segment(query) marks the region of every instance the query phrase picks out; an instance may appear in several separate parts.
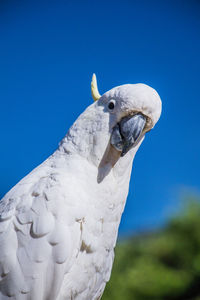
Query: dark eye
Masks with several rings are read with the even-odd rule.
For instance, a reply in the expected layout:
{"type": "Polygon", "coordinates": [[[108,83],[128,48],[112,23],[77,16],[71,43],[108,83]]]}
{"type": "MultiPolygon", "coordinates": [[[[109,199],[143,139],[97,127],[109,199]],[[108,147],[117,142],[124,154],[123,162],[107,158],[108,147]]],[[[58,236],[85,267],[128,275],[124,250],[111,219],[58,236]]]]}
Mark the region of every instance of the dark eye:
{"type": "Polygon", "coordinates": [[[108,104],[108,106],[109,110],[113,110],[115,107],[115,103],[112,99],[108,104]]]}

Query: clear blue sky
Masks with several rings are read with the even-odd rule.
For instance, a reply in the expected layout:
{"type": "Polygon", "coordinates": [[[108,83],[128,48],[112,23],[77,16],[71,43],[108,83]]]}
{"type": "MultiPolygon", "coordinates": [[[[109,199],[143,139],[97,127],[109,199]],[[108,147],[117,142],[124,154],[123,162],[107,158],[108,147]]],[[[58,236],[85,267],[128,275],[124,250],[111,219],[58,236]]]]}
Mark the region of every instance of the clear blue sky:
{"type": "Polygon", "coordinates": [[[200,97],[200,1],[127,1],[65,1],[21,0],[15,1],[7,0],[0,2],[0,99],[1,103],[0,134],[1,143],[0,152],[1,161],[0,176],[0,191],[1,197],[23,177],[52,153],[75,119],[92,101],[90,94],[90,82],[93,71],[97,74],[100,92],[103,93],[113,87],[121,84],[142,82],[150,85],[158,91],[163,101],[163,109],[162,116],[155,129],[148,134],[135,159],[130,187],[130,192],[121,226],[121,233],[151,228],[163,223],[165,219],[178,205],[177,196],[185,186],[200,191],[200,139],[199,135],[200,97]]]}

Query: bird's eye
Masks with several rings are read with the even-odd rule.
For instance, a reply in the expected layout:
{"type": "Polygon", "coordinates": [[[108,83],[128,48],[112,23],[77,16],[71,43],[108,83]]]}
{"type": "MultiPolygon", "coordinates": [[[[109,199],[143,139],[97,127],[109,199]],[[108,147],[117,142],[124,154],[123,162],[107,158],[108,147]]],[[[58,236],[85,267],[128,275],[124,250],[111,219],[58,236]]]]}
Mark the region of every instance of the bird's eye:
{"type": "Polygon", "coordinates": [[[109,110],[113,110],[115,107],[115,102],[116,101],[112,100],[108,103],[108,106],[109,110]]]}

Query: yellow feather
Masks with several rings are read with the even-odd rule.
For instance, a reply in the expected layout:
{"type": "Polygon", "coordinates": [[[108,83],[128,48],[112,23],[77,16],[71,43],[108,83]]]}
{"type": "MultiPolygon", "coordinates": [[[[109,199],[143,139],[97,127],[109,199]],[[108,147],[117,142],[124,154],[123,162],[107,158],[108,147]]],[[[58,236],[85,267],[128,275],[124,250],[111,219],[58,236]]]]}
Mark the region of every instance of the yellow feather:
{"type": "Polygon", "coordinates": [[[97,75],[93,74],[91,84],[91,90],[92,96],[95,102],[96,101],[101,97],[101,96],[98,91],[96,76],[97,75]]]}

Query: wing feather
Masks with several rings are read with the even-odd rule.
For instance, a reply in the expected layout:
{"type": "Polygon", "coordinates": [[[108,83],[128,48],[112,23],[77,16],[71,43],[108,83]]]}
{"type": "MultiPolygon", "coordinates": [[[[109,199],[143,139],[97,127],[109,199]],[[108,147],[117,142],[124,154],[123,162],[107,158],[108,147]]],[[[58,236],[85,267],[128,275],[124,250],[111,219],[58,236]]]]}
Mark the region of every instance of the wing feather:
{"type": "Polygon", "coordinates": [[[64,190],[66,190],[66,181],[63,181],[63,174],[53,173],[52,168],[45,163],[28,175],[11,190],[0,202],[0,300],[17,299],[23,300],[34,299],[40,300],[45,299],[51,300],[55,299],[58,294],[63,281],[64,274],[69,270],[76,256],[80,242],[80,226],[72,216],[67,215],[67,206],[65,202],[66,196],[64,190]],[[76,237],[74,239],[74,232],[76,237]]]}

